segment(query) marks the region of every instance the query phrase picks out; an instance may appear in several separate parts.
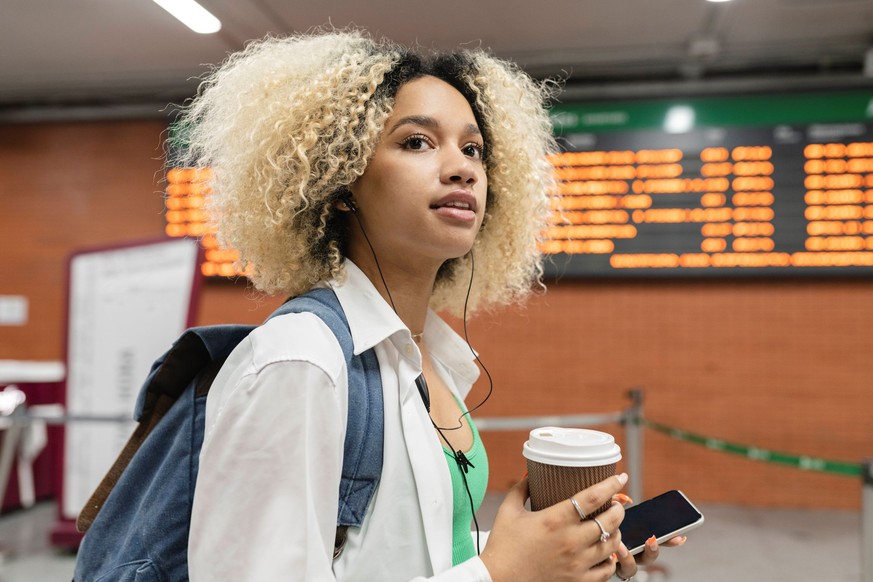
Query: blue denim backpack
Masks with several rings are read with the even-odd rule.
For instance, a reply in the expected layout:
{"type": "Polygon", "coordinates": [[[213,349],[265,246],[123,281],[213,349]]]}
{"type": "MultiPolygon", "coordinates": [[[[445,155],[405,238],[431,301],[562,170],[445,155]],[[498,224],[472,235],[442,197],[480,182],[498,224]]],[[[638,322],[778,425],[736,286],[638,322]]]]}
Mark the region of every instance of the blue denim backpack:
{"type": "MultiPolygon", "coordinates": [[[[192,504],[205,425],[205,407],[208,390],[226,357],[256,326],[217,325],[189,329],[154,363],[137,399],[134,417],[139,424],[120,455],[78,517],[77,528],[86,533],[78,551],[74,579],[79,582],[179,582],[188,580],[187,548],[192,504]]],[[[382,470],[383,440],[383,402],[378,362],[372,349],[355,357],[348,322],[334,293],[328,289],[315,289],[284,304],[271,317],[289,313],[310,312],[321,318],[336,336],[346,359],[348,372],[349,404],[338,509],[335,559],[341,552],[347,528],[360,526],[382,470]]]]}

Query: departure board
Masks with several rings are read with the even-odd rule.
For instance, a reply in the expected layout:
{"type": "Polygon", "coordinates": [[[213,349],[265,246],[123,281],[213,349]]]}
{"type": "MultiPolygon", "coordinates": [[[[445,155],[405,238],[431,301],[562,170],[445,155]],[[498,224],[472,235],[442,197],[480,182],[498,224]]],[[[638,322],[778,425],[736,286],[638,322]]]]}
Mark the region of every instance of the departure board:
{"type": "Polygon", "coordinates": [[[547,269],[551,274],[569,276],[677,276],[809,274],[873,275],[873,90],[661,101],[556,105],[551,116],[563,150],[551,158],[560,186],[552,200],[553,217],[542,249],[548,254],[547,269]]]}
{"type": "Polygon", "coordinates": [[[208,277],[234,277],[246,275],[235,266],[240,257],[235,250],[221,248],[216,237],[214,228],[209,225],[205,209],[207,197],[213,192],[209,183],[213,174],[209,168],[173,168],[168,171],[166,177],[167,185],[165,193],[166,220],[165,233],[171,237],[189,237],[198,238],[204,251],[200,270],[202,275],[208,277]]]}

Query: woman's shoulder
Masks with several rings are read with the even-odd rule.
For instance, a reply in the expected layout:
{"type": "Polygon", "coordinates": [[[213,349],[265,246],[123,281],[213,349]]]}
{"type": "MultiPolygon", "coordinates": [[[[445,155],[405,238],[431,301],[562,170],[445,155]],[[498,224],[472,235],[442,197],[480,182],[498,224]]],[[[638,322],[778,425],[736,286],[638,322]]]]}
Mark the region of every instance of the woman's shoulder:
{"type": "Polygon", "coordinates": [[[344,371],[345,359],[337,339],[326,323],[313,313],[304,312],[279,315],[253,330],[245,343],[249,352],[251,371],[256,373],[269,365],[285,362],[299,362],[312,364],[322,369],[332,378],[336,378],[344,371]]]}
{"type": "MultiPolygon", "coordinates": [[[[343,392],[336,389],[345,385],[345,361],[338,341],[325,323],[312,313],[295,313],[275,317],[252,331],[232,352],[220,370],[213,383],[206,402],[206,422],[205,443],[211,441],[219,427],[234,427],[233,430],[254,431],[263,416],[275,415],[290,417],[312,403],[314,395],[320,402],[343,401],[343,392]]],[[[334,418],[331,413],[321,419],[334,418]]],[[[345,414],[339,414],[337,418],[343,419],[345,414]]]]}

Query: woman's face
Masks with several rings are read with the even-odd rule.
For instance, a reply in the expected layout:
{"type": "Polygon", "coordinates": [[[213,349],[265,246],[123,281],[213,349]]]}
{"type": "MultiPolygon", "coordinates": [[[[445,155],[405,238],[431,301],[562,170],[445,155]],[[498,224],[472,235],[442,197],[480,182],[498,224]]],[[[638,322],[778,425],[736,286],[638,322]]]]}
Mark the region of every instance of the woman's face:
{"type": "MultiPolygon", "coordinates": [[[[381,264],[395,263],[409,268],[416,267],[437,268],[446,260],[462,256],[470,250],[481,225],[486,203],[487,181],[482,157],[485,144],[471,108],[464,97],[448,83],[434,77],[428,76],[410,81],[398,90],[392,113],[387,120],[373,157],[363,175],[350,187],[357,207],[357,214],[381,264]]],[[[353,219],[348,251],[349,258],[371,259],[371,252],[353,219]]]]}

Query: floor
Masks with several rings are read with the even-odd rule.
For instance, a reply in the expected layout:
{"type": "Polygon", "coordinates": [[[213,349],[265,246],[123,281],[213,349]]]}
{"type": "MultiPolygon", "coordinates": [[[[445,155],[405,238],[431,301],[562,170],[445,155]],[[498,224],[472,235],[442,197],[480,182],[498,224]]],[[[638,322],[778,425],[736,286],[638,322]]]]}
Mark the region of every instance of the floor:
{"type": "MultiPolygon", "coordinates": [[[[745,508],[713,504],[699,504],[707,523],[690,534],[686,545],[678,549],[665,550],[655,568],[636,577],[637,582],[860,582],[860,515],[856,512],[745,508]]],[[[50,548],[47,536],[57,513],[53,502],[43,502],[30,509],[16,511],[0,518],[0,582],[44,582],[67,581],[71,580],[75,556],[50,548]]],[[[480,514],[480,523],[485,529],[491,522],[501,497],[489,495],[480,514]]]]}

